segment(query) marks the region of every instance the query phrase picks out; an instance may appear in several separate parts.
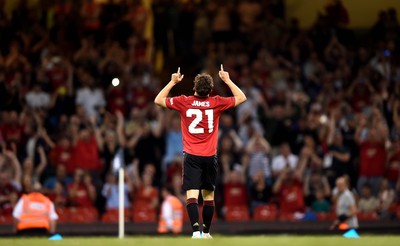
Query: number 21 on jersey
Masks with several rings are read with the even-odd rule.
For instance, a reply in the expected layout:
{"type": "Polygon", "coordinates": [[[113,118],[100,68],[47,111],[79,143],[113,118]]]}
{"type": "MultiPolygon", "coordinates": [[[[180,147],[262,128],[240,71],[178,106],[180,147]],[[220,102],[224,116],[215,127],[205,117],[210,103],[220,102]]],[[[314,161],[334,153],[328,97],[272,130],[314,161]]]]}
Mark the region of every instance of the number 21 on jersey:
{"type": "MultiPolygon", "coordinates": [[[[194,120],[193,120],[189,126],[189,133],[194,134],[200,134],[205,132],[205,128],[197,127],[199,123],[203,120],[203,111],[199,109],[188,109],[186,112],[186,117],[192,118],[191,117],[195,116],[194,120]]],[[[213,125],[214,117],[212,108],[207,110],[204,110],[204,113],[207,119],[208,125],[208,133],[214,132],[213,131],[213,125]]]]}

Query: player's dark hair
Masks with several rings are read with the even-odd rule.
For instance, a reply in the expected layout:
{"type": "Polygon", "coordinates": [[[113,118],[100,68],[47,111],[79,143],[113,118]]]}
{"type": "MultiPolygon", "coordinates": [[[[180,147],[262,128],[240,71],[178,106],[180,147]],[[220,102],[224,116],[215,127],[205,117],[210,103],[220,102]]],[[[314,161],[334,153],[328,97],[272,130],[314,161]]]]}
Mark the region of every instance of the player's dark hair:
{"type": "Polygon", "coordinates": [[[202,97],[204,97],[208,96],[211,92],[213,88],[213,81],[212,77],[208,74],[199,74],[195,77],[194,82],[194,89],[197,94],[202,97]]]}

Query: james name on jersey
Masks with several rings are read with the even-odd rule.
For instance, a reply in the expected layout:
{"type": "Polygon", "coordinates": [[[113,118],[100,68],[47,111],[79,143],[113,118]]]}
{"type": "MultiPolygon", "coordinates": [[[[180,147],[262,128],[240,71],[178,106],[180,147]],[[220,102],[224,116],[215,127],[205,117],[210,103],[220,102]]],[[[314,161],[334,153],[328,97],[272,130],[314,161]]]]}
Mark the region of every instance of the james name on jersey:
{"type": "Polygon", "coordinates": [[[209,107],[210,107],[210,102],[206,101],[198,101],[196,100],[190,105],[194,106],[209,107]]]}

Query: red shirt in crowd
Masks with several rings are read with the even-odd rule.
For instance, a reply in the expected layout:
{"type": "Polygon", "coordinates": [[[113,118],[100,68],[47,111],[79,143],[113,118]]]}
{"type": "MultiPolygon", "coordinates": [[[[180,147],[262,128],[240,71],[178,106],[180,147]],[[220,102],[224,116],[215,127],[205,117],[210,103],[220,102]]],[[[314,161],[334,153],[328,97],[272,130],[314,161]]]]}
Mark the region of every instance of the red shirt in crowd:
{"type": "Polygon", "coordinates": [[[229,182],[224,185],[224,201],[225,205],[234,206],[247,206],[247,192],[246,187],[244,184],[238,183],[229,183],[229,182]]]}
{"type": "Polygon", "coordinates": [[[153,187],[139,187],[136,192],[134,196],[134,202],[136,205],[139,204],[144,204],[148,206],[150,206],[153,202],[153,201],[156,197],[158,200],[158,196],[159,194],[157,189],[153,187]]]}
{"type": "Polygon", "coordinates": [[[153,93],[147,88],[143,87],[134,87],[136,88],[132,88],[131,93],[132,101],[132,105],[133,107],[137,107],[141,109],[143,109],[148,106],[148,102],[154,97],[153,93]]]}
{"type": "MultiPolygon", "coordinates": [[[[11,183],[8,183],[3,186],[0,187],[0,197],[7,197],[14,193],[17,197],[18,192],[15,188],[11,183]]],[[[0,200],[0,214],[11,214],[13,209],[11,204],[9,201],[5,201],[1,202],[0,200]]]]}
{"type": "Polygon", "coordinates": [[[114,114],[118,111],[119,111],[124,115],[126,115],[125,100],[125,93],[124,89],[119,87],[114,87],[110,92],[107,98],[107,103],[109,110],[112,114],[114,114]]]}
{"type": "Polygon", "coordinates": [[[65,86],[68,78],[68,72],[66,68],[62,66],[54,65],[56,66],[54,66],[48,70],[46,74],[54,90],[56,90],[62,86],[65,86]]]}
{"type": "MultiPolygon", "coordinates": [[[[72,147],[68,147],[66,148],[58,144],[50,151],[49,158],[51,162],[53,165],[57,165],[61,164],[66,166],[67,168],[67,170],[72,168],[70,167],[72,156],[72,151],[73,151],[72,147]]],[[[70,173],[72,172],[67,172],[70,173]]]]}
{"type": "Polygon", "coordinates": [[[48,193],[48,197],[54,204],[54,205],[56,208],[65,207],[67,203],[67,198],[66,196],[62,194],[58,194],[54,192],[53,192],[49,194],[48,193]]]}
{"type": "Polygon", "coordinates": [[[305,207],[303,190],[303,186],[301,182],[297,180],[294,180],[292,184],[283,183],[280,190],[279,197],[280,208],[282,212],[290,212],[288,213],[300,212],[304,211],[305,207]]]}
{"type": "Polygon", "coordinates": [[[73,172],[78,167],[85,170],[91,170],[100,171],[101,168],[100,159],[98,148],[96,141],[94,137],[90,137],[87,141],[80,139],[77,141],[76,145],[73,150],[73,156],[71,161],[74,162],[70,165],[70,168],[67,168],[69,173],[73,172]]]}
{"type": "MultiPolygon", "coordinates": [[[[0,197],[8,197],[14,193],[16,197],[18,194],[18,192],[16,188],[11,183],[7,183],[1,186],[0,187],[0,197]]],[[[13,209],[11,204],[10,201],[0,201],[0,214],[11,214],[13,209]]]]}
{"type": "MultiPolygon", "coordinates": [[[[76,196],[72,199],[70,200],[71,204],[71,205],[79,207],[92,207],[93,205],[93,203],[91,199],[90,198],[89,193],[85,185],[81,183],[80,183],[76,191],[76,196]]],[[[75,183],[72,183],[67,186],[68,192],[70,192],[70,190],[74,188],[75,183]]]]}
{"type": "Polygon", "coordinates": [[[385,176],[388,180],[395,183],[400,175],[400,151],[395,152],[390,158],[388,162],[389,163],[388,167],[385,172],[385,176]]]}
{"type": "Polygon", "coordinates": [[[386,151],[384,143],[374,143],[367,141],[360,144],[360,176],[372,177],[375,176],[384,176],[386,157],[386,151]]]}
{"type": "Polygon", "coordinates": [[[184,152],[194,155],[201,156],[212,156],[216,154],[218,135],[219,120],[221,112],[235,106],[235,97],[222,97],[218,96],[210,97],[201,97],[191,96],[187,97],[182,95],[177,97],[167,98],[166,101],[166,106],[170,109],[178,111],[181,117],[181,124],[183,139],[183,148],[184,152]]]}
{"type": "Polygon", "coordinates": [[[0,130],[1,134],[4,141],[7,141],[14,140],[18,142],[22,139],[23,135],[23,127],[20,126],[16,124],[6,124],[2,126],[1,125],[0,130]]]}

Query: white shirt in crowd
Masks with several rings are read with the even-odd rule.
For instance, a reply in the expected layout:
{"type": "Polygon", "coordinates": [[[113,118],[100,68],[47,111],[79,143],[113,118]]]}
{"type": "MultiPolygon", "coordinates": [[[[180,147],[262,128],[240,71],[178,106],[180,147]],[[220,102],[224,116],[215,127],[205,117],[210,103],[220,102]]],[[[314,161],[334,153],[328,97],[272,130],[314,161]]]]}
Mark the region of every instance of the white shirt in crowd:
{"type": "Polygon", "coordinates": [[[279,172],[281,171],[288,165],[291,170],[295,170],[297,166],[298,162],[298,156],[294,155],[295,154],[290,154],[286,159],[283,155],[279,155],[273,158],[272,163],[272,171],[275,172],[279,172]]]}
{"type": "MultiPolygon", "coordinates": [[[[113,184],[105,183],[102,190],[102,194],[106,199],[106,205],[108,209],[114,209],[119,207],[119,197],[118,186],[117,184],[113,184]]],[[[124,187],[124,207],[126,208],[130,206],[130,201],[129,203],[128,195],[130,191],[129,185],[125,184],[124,187]]]]}
{"type": "Polygon", "coordinates": [[[99,107],[105,106],[106,103],[103,92],[102,90],[97,88],[93,89],[87,88],[89,87],[85,87],[83,88],[82,88],[77,91],[76,102],[77,104],[82,105],[85,111],[87,116],[90,116],[97,115],[97,111],[96,108],[99,107]]]}
{"type": "Polygon", "coordinates": [[[41,91],[37,92],[33,91],[29,91],[25,96],[25,99],[27,103],[30,108],[45,108],[49,106],[50,102],[50,96],[48,93],[41,91]]]}

